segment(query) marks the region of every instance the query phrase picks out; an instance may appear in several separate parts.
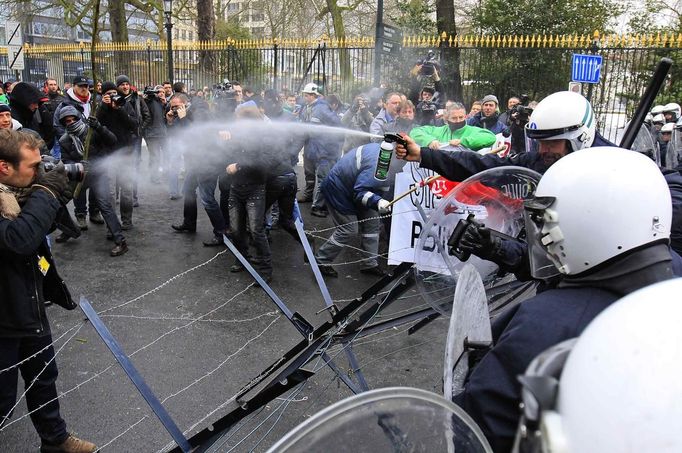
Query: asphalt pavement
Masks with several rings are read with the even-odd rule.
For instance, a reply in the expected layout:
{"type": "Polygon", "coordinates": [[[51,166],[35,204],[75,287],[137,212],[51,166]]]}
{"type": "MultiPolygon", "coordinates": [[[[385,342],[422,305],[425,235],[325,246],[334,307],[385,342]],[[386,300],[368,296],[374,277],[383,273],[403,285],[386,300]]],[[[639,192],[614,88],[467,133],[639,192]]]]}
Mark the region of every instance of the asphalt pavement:
{"type": "MultiPolygon", "coordinates": [[[[173,231],[169,225],[182,219],[182,200],[169,201],[165,185],[140,185],[139,206],[134,212],[134,229],[125,233],[131,251],[113,259],[108,253],[113,244],[105,239],[106,226],[91,224],[80,238],[52,246],[59,270],[75,298],[86,297],[183,432],[189,437],[226,413],[223,403],[302,338],[248,274],[228,272],[234,258],[225,247],[204,247],[201,242],[212,237],[210,223],[200,204],[197,234],[181,234],[173,231]]],[[[157,452],[168,446],[171,439],[80,310],[67,311],[55,306],[48,308],[55,342],[59,372],[58,388],[62,413],[71,432],[105,447],[102,452],[157,452]]],[[[440,393],[442,382],[442,364],[447,322],[438,320],[408,337],[407,325],[355,341],[354,350],[370,388],[393,386],[412,386],[440,393]]],[[[326,406],[352,394],[324,364],[314,362],[308,368],[320,368],[316,375],[301,387],[269,403],[264,409],[234,429],[219,451],[265,451],[286,432],[326,406]]],[[[272,231],[273,278],[271,286],[283,301],[316,326],[329,319],[324,303],[310,267],[304,263],[302,247],[280,229],[272,231]]],[[[12,418],[13,423],[0,432],[0,452],[37,452],[40,444],[22,398],[12,418]]],[[[360,273],[358,263],[336,265],[340,277],[326,279],[332,297],[341,308],[378,279],[360,273]]],[[[413,289],[376,319],[386,319],[425,304],[413,289]]],[[[331,228],[332,220],[309,217],[309,203],[301,207],[307,231],[331,228]]],[[[338,346],[327,351],[344,371],[351,368],[338,346]]],[[[338,262],[352,262],[363,256],[351,248],[343,253],[338,262]]],[[[327,237],[332,229],[318,234],[327,237]]],[[[18,393],[24,391],[21,378],[18,393]]]]}

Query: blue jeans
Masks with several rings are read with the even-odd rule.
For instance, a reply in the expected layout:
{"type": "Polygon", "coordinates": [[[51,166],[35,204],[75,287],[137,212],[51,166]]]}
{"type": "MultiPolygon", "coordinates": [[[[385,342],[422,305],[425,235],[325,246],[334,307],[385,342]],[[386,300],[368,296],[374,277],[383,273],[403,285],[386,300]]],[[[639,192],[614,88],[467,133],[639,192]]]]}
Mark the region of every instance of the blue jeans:
{"type": "MultiPolygon", "coordinates": [[[[57,364],[54,360],[54,348],[50,345],[45,351],[16,368],[0,373],[0,428],[9,419],[10,411],[16,401],[18,372],[20,372],[27,388],[35,378],[35,382],[26,395],[26,403],[29,411],[37,410],[30,417],[40,438],[51,444],[57,445],[63,443],[68,436],[65,423],[60,414],[59,402],[57,398],[56,382],[58,374],[57,364]],[[49,362],[51,363],[41,373],[42,368],[49,362]],[[42,408],[36,409],[44,404],[42,408]]],[[[0,338],[0,369],[5,369],[31,356],[50,344],[52,340],[50,335],[38,337],[8,338],[0,338]]]]}
{"type": "Polygon", "coordinates": [[[265,233],[263,220],[265,212],[265,184],[232,184],[229,199],[230,223],[233,241],[236,247],[244,256],[248,258],[248,239],[247,222],[253,241],[256,253],[251,262],[261,276],[268,277],[272,275],[272,267],[270,247],[265,233]]]}
{"type": "Polygon", "coordinates": [[[227,231],[227,225],[223,217],[221,209],[215,197],[215,192],[218,181],[219,172],[208,172],[203,174],[197,175],[198,186],[199,190],[199,196],[213,227],[213,231],[216,236],[220,236],[227,231]]]}

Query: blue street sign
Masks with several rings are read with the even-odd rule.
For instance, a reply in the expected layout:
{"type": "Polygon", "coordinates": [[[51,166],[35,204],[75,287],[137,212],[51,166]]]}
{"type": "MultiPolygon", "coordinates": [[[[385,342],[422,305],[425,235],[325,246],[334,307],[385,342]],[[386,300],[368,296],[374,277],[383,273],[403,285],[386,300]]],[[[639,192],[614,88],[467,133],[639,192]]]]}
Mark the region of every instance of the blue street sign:
{"type": "Polygon", "coordinates": [[[602,56],[596,55],[573,54],[572,63],[572,82],[590,83],[594,84],[599,83],[602,64],[602,56]]]}

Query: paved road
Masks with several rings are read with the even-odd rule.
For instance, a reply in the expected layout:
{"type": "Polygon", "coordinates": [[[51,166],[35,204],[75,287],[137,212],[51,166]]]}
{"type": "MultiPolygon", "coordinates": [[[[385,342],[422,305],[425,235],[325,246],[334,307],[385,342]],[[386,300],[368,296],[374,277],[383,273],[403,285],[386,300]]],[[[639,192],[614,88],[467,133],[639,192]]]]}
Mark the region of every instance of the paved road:
{"type": "MultiPolygon", "coordinates": [[[[259,287],[253,287],[248,273],[232,274],[227,271],[234,259],[225,248],[205,248],[200,242],[210,237],[210,223],[202,210],[196,235],[176,234],[169,225],[181,219],[182,201],[169,201],[162,186],[141,187],[140,207],[135,209],[134,229],[127,234],[130,252],[116,259],[108,256],[112,243],[105,240],[105,227],[92,224],[80,239],[53,245],[57,263],[74,296],[88,298],[151,387],[183,431],[197,432],[226,412],[219,410],[202,420],[301,338],[259,287]]],[[[56,345],[60,377],[58,383],[62,412],[70,430],[115,452],[155,452],[171,440],[112,356],[79,310],[69,311],[50,306],[49,311],[55,339],[68,332],[56,345]]],[[[447,323],[439,320],[409,337],[404,327],[358,341],[354,348],[371,388],[404,385],[440,392],[443,345],[447,323]]],[[[288,401],[276,400],[232,435],[222,451],[264,451],[290,429],[325,406],[350,395],[350,391],[325,367],[288,401]]],[[[324,305],[310,268],[304,264],[302,249],[285,232],[272,231],[274,274],[272,287],[289,306],[317,325],[327,320],[327,313],[315,314],[324,305]]],[[[0,433],[0,450],[7,452],[37,451],[39,442],[21,401],[12,419],[19,420],[0,433]]],[[[375,280],[360,273],[356,264],[337,266],[341,277],[329,280],[329,289],[334,300],[354,299],[375,280]]],[[[423,303],[413,291],[388,311],[398,312],[423,303]]],[[[332,220],[308,217],[308,205],[303,206],[307,229],[329,228],[332,220]]],[[[342,255],[341,261],[352,261],[362,257],[350,249],[342,255]]],[[[347,361],[339,355],[339,365],[347,369],[347,361]]]]}

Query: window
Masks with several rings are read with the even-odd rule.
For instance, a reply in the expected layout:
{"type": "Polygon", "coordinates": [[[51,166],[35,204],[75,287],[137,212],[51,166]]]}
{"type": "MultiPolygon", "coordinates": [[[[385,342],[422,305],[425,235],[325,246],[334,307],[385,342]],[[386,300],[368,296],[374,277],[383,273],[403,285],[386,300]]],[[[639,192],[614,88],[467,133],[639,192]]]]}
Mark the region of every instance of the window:
{"type": "Polygon", "coordinates": [[[251,27],[251,32],[254,36],[255,38],[259,38],[263,37],[265,29],[263,28],[265,27],[253,27],[252,29],[251,27]]]}
{"type": "Polygon", "coordinates": [[[239,11],[240,7],[239,3],[235,3],[229,3],[227,6],[227,11],[230,12],[235,12],[239,11]]]}
{"type": "Polygon", "coordinates": [[[264,20],[264,16],[263,13],[252,13],[251,17],[251,21],[254,22],[260,22],[264,20]]]}
{"type": "Polygon", "coordinates": [[[70,35],[68,27],[64,25],[59,24],[55,24],[34,20],[31,27],[31,33],[36,36],[41,36],[54,38],[61,39],[69,39],[70,35]]]}

